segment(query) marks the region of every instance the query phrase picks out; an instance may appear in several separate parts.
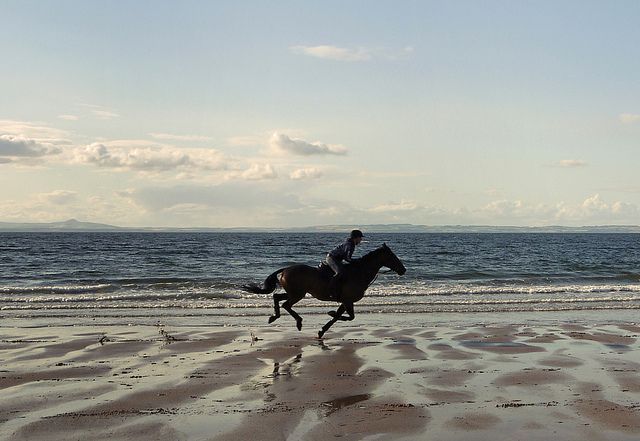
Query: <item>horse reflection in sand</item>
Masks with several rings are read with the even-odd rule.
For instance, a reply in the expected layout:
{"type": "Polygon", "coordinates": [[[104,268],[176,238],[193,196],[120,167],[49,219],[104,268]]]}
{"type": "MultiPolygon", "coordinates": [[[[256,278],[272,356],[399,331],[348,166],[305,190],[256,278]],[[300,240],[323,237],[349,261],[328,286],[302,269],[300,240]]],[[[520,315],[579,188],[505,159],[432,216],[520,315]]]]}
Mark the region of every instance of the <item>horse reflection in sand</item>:
{"type": "Polygon", "coordinates": [[[322,338],[325,332],[338,320],[349,321],[355,319],[354,304],[363,298],[366,290],[374,280],[382,267],[386,267],[400,275],[405,273],[406,269],[400,260],[387,245],[382,246],[345,266],[343,282],[338,288],[337,298],[332,298],[328,288],[329,281],[333,273],[330,269],[321,267],[313,267],[306,265],[295,265],[280,269],[267,277],[262,286],[253,283],[242,286],[243,290],[257,294],[268,294],[273,292],[278,284],[284,289],[285,293],[273,293],[275,314],[269,318],[269,324],[280,318],[280,305],[296,320],[298,330],[302,329],[302,318],[291,308],[308,293],[318,300],[325,301],[337,301],[341,304],[336,311],[328,312],[332,319],[318,332],[318,337],[322,338]],[[347,316],[342,315],[346,312],[347,316]]]}

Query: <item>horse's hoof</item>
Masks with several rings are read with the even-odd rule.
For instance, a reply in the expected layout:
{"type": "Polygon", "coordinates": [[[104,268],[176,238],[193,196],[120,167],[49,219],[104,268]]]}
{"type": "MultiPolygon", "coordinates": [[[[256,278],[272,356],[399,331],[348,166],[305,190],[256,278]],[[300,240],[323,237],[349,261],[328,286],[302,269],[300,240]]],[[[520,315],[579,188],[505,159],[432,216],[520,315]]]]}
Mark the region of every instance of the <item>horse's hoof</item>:
{"type": "Polygon", "coordinates": [[[330,311],[329,310],[328,315],[335,318],[336,316],[336,311],[330,311]]]}
{"type": "Polygon", "coordinates": [[[269,317],[268,322],[270,324],[274,322],[278,317],[274,316],[270,316],[272,317],[269,317]]]}
{"type": "Polygon", "coordinates": [[[323,331],[319,331],[318,334],[318,338],[321,339],[322,339],[322,338],[324,334],[324,332],[323,331]]]}
{"type": "Polygon", "coordinates": [[[297,322],[297,328],[300,332],[302,328],[302,320],[298,321],[297,322]]]}

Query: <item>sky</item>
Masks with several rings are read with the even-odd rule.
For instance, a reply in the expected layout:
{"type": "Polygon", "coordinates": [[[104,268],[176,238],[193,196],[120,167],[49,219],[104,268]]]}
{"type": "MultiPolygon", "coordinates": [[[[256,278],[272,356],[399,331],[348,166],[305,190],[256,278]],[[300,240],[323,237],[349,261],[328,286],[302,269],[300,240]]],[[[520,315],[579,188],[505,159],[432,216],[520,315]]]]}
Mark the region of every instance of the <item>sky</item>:
{"type": "Polygon", "coordinates": [[[348,2],[248,1],[56,1],[0,0],[0,53],[4,63],[0,73],[0,222],[51,222],[73,218],[122,226],[187,227],[279,227],[397,223],[433,225],[565,225],[640,224],[640,1],[352,1],[348,2]]]}

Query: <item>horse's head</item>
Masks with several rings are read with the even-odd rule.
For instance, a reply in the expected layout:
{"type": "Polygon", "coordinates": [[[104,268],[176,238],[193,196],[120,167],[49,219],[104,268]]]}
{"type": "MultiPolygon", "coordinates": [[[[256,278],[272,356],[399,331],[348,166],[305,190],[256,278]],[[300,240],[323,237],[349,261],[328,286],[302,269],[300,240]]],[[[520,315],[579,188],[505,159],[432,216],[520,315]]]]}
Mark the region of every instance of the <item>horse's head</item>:
{"type": "Polygon", "coordinates": [[[404,275],[406,272],[406,268],[400,260],[386,244],[385,242],[382,247],[384,258],[383,265],[388,268],[400,275],[404,275]]]}

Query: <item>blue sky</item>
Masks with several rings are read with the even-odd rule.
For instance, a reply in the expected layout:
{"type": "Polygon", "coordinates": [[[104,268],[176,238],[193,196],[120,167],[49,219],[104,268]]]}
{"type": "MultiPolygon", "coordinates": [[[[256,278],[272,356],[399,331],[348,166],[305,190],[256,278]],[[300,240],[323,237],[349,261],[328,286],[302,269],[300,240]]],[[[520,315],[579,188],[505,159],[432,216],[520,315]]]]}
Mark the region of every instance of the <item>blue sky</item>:
{"type": "Polygon", "coordinates": [[[134,226],[283,226],[386,223],[532,225],[640,224],[640,183],[635,172],[640,159],[640,3],[634,1],[600,2],[581,1],[329,2],[38,2],[1,0],[0,52],[4,60],[0,83],[0,221],[53,221],[69,218],[134,226]]]}

